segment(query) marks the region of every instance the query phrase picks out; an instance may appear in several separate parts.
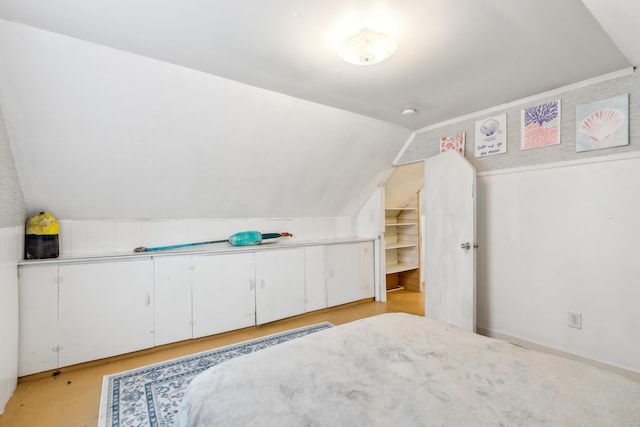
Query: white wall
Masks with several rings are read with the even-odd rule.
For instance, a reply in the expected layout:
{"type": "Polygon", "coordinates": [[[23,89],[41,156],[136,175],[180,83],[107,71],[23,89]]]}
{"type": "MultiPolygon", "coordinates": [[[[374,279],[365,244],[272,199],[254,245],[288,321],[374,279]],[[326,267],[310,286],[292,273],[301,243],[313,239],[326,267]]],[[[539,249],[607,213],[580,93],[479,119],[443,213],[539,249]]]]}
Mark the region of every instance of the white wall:
{"type": "Polygon", "coordinates": [[[266,219],[223,219],[219,220],[201,219],[181,220],[183,219],[134,221],[128,220],[60,220],[60,248],[61,256],[68,257],[90,255],[102,255],[131,253],[138,246],[153,247],[225,239],[236,232],[254,230],[265,233],[276,232],[291,232],[293,236],[282,240],[287,242],[300,241],[312,241],[348,238],[354,236],[351,217],[335,217],[333,218],[288,218],[266,219]]]}
{"type": "Polygon", "coordinates": [[[636,152],[589,160],[582,164],[574,162],[482,173],[478,177],[478,307],[478,326],[489,331],[519,338],[587,358],[634,371],[640,372],[640,317],[637,312],[640,301],[640,253],[637,246],[640,241],[639,213],[640,209],[640,153],[636,152]],[[582,329],[569,328],[567,324],[569,311],[582,313],[582,329]]]}
{"type": "Polygon", "coordinates": [[[18,303],[17,260],[21,258],[24,230],[23,226],[26,214],[26,210],[4,120],[2,109],[0,107],[0,414],[4,411],[5,405],[16,387],[18,368],[18,303]]]}
{"type": "Polygon", "coordinates": [[[18,335],[19,331],[18,314],[18,292],[17,261],[21,258],[22,244],[24,232],[24,226],[0,228],[0,414],[4,412],[5,406],[12,394],[17,384],[18,364],[18,335]]]}
{"type": "Polygon", "coordinates": [[[640,150],[640,73],[624,70],[618,73],[561,88],[425,128],[417,132],[398,156],[398,163],[407,163],[438,155],[438,140],[442,136],[466,132],[467,147],[465,155],[478,171],[478,235],[477,326],[481,330],[540,344],[585,358],[640,372],[639,318],[636,314],[640,286],[634,285],[640,276],[640,262],[632,243],[640,238],[640,223],[637,219],[640,189],[638,162],[640,150]],[[576,106],[629,93],[629,145],[580,153],[576,152],[576,106]],[[520,150],[520,116],[522,107],[561,98],[562,108],[561,144],[532,150],[520,150]],[[507,115],[507,153],[483,158],[474,158],[475,122],[502,113],[507,115]],[[567,325],[568,311],[582,312],[583,330],[570,329],[567,325]]]}

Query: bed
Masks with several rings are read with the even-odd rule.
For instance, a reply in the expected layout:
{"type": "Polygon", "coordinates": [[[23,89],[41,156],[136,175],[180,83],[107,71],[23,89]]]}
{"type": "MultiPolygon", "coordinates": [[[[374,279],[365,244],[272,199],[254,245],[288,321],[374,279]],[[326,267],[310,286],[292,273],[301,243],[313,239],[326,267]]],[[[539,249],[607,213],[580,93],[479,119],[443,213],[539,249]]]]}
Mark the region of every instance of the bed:
{"type": "Polygon", "coordinates": [[[287,342],[213,366],[193,380],[184,396],[178,415],[177,426],[495,426],[640,426],[640,383],[585,364],[533,351],[502,341],[470,333],[450,325],[405,313],[388,313],[352,322],[287,342]]]}

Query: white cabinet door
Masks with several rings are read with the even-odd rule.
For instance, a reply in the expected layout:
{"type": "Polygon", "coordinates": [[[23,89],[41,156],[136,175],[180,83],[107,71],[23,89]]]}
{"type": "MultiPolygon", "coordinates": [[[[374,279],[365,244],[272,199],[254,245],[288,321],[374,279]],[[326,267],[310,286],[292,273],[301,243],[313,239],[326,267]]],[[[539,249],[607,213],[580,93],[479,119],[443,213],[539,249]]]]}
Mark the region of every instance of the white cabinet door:
{"type": "Polygon", "coordinates": [[[305,248],[305,270],[306,312],[322,309],[327,307],[326,276],[325,246],[310,246],[305,248]]]}
{"type": "Polygon", "coordinates": [[[154,257],[154,295],[155,325],[154,344],[156,346],[192,338],[192,256],[172,256],[168,257],[154,257]]]}
{"type": "Polygon", "coordinates": [[[305,312],[305,271],[304,248],[294,248],[296,249],[273,250],[255,253],[256,281],[256,323],[261,324],[300,314],[305,312]]]}
{"type": "Polygon", "coordinates": [[[254,257],[253,252],[227,255],[193,256],[193,262],[194,268],[192,274],[193,337],[196,338],[242,328],[255,325],[255,292],[254,257]]]}
{"type": "Polygon", "coordinates": [[[151,259],[142,260],[66,265],[59,265],[60,282],[59,287],[59,343],[61,347],[59,354],[59,366],[65,366],[153,347],[153,264],[151,259]]]}
{"type": "Polygon", "coordinates": [[[373,244],[369,242],[327,245],[326,255],[327,269],[327,301],[329,307],[363,299],[374,297],[374,265],[373,244]]]}
{"type": "Polygon", "coordinates": [[[40,266],[20,266],[19,273],[19,359],[18,377],[57,368],[58,360],[58,265],[42,265],[40,266]]]}

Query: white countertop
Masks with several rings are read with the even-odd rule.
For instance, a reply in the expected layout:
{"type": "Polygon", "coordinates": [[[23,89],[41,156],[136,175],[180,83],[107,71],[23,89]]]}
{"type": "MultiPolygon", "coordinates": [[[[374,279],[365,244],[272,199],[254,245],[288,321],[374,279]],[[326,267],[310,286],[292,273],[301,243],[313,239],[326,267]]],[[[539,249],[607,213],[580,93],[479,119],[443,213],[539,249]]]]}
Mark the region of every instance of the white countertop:
{"type": "Polygon", "coordinates": [[[21,266],[49,264],[54,263],[66,263],[95,262],[121,260],[145,259],[158,257],[196,254],[200,255],[213,254],[222,254],[242,252],[249,252],[321,245],[367,242],[373,242],[374,238],[369,238],[352,237],[352,238],[316,240],[297,240],[284,238],[278,241],[246,246],[234,246],[228,243],[224,243],[208,244],[175,249],[145,252],[134,252],[133,249],[129,252],[120,252],[100,254],[92,254],[68,256],[61,256],[57,258],[22,260],[17,263],[21,266]]]}

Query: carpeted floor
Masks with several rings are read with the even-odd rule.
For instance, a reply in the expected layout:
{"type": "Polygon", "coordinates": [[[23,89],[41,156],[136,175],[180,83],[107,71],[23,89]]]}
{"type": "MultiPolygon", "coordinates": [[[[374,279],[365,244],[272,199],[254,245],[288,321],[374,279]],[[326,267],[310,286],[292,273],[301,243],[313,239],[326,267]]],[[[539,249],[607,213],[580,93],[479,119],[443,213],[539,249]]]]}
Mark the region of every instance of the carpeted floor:
{"type": "Polygon", "coordinates": [[[100,404],[99,427],[131,426],[172,426],[180,403],[186,389],[193,378],[208,368],[228,360],[331,327],[330,323],[325,322],[276,334],[172,360],[104,377],[100,404]]]}

